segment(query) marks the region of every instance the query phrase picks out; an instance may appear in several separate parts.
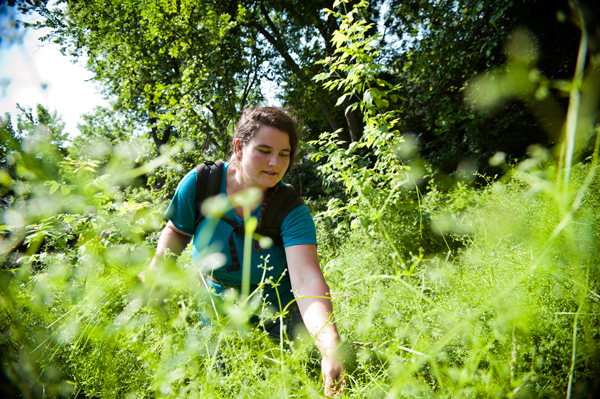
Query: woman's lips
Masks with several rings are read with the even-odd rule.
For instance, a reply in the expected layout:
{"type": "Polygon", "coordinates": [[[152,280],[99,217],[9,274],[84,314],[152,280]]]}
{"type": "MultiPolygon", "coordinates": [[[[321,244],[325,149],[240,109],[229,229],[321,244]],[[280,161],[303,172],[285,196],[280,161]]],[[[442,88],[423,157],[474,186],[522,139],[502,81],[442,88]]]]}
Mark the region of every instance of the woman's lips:
{"type": "Polygon", "coordinates": [[[270,176],[276,176],[277,174],[278,173],[274,172],[263,171],[263,173],[265,173],[270,176]]]}

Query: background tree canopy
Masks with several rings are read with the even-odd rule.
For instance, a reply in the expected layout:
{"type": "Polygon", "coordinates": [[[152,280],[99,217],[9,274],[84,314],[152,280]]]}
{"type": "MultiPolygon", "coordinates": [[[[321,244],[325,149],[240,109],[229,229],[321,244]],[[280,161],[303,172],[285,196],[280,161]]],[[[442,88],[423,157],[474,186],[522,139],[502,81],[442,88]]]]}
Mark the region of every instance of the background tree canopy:
{"type": "MultiPolygon", "coordinates": [[[[217,1],[201,2],[179,0],[171,2],[141,3],[133,1],[63,1],[51,10],[36,2],[30,7],[44,17],[36,26],[50,26],[54,31],[46,38],[62,45],[65,54],[87,57],[87,65],[114,103],[113,112],[134,123],[154,145],[156,155],[160,154],[161,146],[182,138],[193,142],[193,149],[180,163],[187,169],[202,159],[225,157],[231,131],[242,109],[274,97],[275,92],[264,93],[267,87],[277,87],[276,96],[282,104],[295,110],[305,126],[306,139],[316,139],[321,131],[336,131],[344,146],[361,139],[364,127],[361,111],[349,106],[355,101],[340,90],[325,90],[311,79],[326,69],[322,61],[333,54],[333,39],[340,20],[322,10],[333,9],[333,1],[217,1]]],[[[567,79],[573,75],[580,30],[570,22],[571,12],[568,3],[562,0],[542,1],[507,0],[503,1],[459,0],[437,1],[406,1],[371,1],[359,14],[372,25],[366,35],[378,35],[376,62],[382,65],[380,78],[396,86],[402,100],[389,106],[401,113],[401,131],[418,135],[423,156],[447,173],[454,171],[461,161],[468,160],[485,172],[494,173],[487,161],[496,151],[503,151],[509,158],[521,158],[530,144],[552,145],[558,141],[566,104],[564,97],[549,95],[541,102],[522,96],[486,112],[476,112],[464,104],[464,85],[478,73],[500,67],[505,61],[504,42],[520,28],[536,38],[538,68],[548,79],[567,79]]],[[[168,180],[169,173],[163,173],[154,184],[158,189],[168,180]]],[[[355,1],[342,4],[349,10],[355,1]]]]}
{"type": "Polygon", "coordinates": [[[144,285],[136,276],[148,266],[164,223],[163,211],[182,176],[200,161],[225,157],[238,114],[246,107],[276,100],[299,116],[303,137],[298,167],[287,177],[303,194],[316,223],[320,265],[330,286],[349,384],[344,395],[351,398],[411,397],[454,398],[490,397],[591,398],[600,393],[600,201],[600,37],[596,2],[523,0],[386,0],[285,1],[99,0],[61,1],[49,8],[45,0],[19,0],[0,5],[2,44],[18,39],[16,9],[41,15],[35,26],[52,28],[46,39],[59,43],[67,57],[83,57],[111,104],[84,116],[77,137],[66,137],[59,112],[40,105],[0,118],[0,359],[0,390],[14,397],[131,397],[154,398],[320,397],[323,392],[310,338],[290,345],[271,342],[251,319],[276,320],[268,303],[242,297],[234,290],[222,297],[208,295],[198,277],[212,256],[209,248],[195,265],[189,247],[178,260],[168,256],[144,285]]]}

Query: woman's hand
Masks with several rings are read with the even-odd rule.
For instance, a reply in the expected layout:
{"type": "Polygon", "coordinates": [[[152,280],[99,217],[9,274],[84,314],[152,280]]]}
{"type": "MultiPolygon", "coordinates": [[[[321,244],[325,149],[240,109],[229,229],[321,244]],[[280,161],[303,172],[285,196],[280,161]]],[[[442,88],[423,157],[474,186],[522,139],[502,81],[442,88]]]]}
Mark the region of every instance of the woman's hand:
{"type": "Polygon", "coordinates": [[[149,268],[138,275],[138,277],[144,284],[146,278],[145,274],[150,270],[154,269],[164,254],[166,249],[168,249],[176,255],[180,255],[191,239],[191,235],[180,231],[175,227],[171,221],[169,221],[161,233],[157,246],[156,254],[151,261],[149,268]]]}
{"type": "Polygon", "coordinates": [[[336,396],[342,392],[347,383],[344,373],[345,372],[343,364],[337,361],[332,355],[328,357],[324,357],[321,364],[323,381],[325,394],[327,396],[336,396]]]}
{"type": "Polygon", "coordinates": [[[140,279],[142,283],[145,283],[146,277],[145,279],[145,274],[147,270],[144,271],[139,274],[138,273],[138,278],[140,279]]]}

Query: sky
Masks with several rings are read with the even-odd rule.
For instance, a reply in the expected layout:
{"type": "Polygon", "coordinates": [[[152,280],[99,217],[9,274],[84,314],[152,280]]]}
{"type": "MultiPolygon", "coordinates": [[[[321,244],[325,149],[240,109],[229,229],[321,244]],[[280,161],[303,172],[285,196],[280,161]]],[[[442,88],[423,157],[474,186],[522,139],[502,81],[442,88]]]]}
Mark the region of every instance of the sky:
{"type": "Polygon", "coordinates": [[[93,74],[85,69],[82,62],[74,63],[70,57],[64,56],[60,53],[58,45],[41,41],[38,39],[50,30],[28,30],[24,36],[23,44],[14,44],[8,48],[4,47],[0,48],[0,81],[9,79],[9,85],[0,90],[0,114],[11,113],[13,125],[16,125],[16,116],[19,112],[16,107],[17,103],[23,106],[28,106],[35,109],[37,103],[44,105],[52,112],[56,110],[66,124],[65,130],[71,137],[78,134],[77,125],[82,114],[91,113],[97,105],[108,106],[108,103],[99,92],[96,84],[90,81],[93,74]]]}

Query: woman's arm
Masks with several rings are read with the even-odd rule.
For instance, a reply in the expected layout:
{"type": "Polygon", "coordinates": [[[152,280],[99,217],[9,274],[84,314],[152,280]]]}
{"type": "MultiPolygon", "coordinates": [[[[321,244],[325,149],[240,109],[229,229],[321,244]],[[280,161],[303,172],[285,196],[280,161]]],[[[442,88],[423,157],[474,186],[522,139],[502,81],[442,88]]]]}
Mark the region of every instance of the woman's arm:
{"type": "Polygon", "coordinates": [[[330,293],[319,265],[316,245],[296,245],[285,248],[292,289],[296,298],[305,325],[309,332],[315,339],[316,344],[322,355],[322,373],[326,395],[335,394],[345,382],[343,375],[344,369],[337,352],[340,339],[336,326],[333,320],[333,310],[331,300],[323,297],[329,297],[330,293]]]}
{"type": "Polygon", "coordinates": [[[145,280],[145,273],[150,270],[155,268],[164,255],[167,248],[173,253],[177,255],[181,254],[189,242],[192,236],[186,233],[180,231],[175,227],[171,221],[169,221],[161,233],[157,246],[156,252],[147,270],[139,274],[139,278],[144,282],[145,280]]]}

